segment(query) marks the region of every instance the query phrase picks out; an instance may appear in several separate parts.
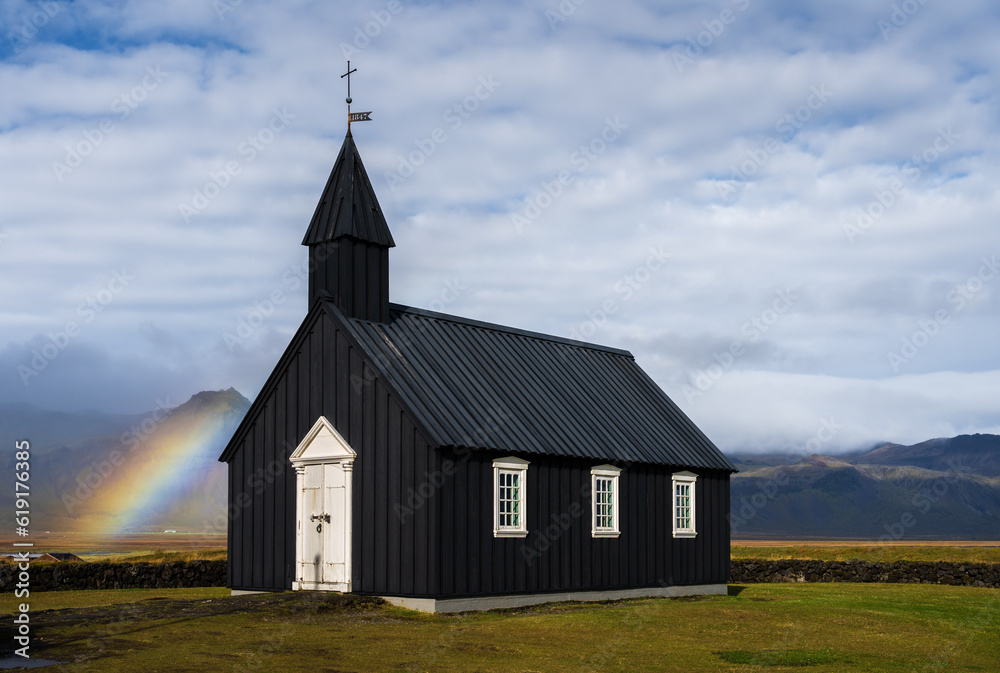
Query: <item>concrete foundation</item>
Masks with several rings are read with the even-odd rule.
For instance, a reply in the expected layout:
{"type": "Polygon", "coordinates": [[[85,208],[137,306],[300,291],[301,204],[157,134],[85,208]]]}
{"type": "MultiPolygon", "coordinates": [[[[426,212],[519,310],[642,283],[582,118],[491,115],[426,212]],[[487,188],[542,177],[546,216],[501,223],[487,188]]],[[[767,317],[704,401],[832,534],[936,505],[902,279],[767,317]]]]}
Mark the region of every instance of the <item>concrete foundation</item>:
{"type": "Polygon", "coordinates": [[[394,605],[416,610],[435,613],[448,613],[489,610],[500,608],[512,608],[551,602],[574,601],[598,601],[648,597],[677,597],[695,595],[727,595],[728,585],[722,584],[702,585],[655,587],[621,590],[597,591],[580,591],[553,593],[523,594],[440,599],[381,596],[385,600],[394,605]]]}

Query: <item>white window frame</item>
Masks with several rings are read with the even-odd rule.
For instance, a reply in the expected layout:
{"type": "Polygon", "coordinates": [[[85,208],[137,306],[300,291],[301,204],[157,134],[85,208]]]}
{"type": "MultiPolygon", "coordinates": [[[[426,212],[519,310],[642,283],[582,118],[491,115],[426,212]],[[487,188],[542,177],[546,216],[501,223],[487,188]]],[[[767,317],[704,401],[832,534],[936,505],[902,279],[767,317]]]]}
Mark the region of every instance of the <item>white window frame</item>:
{"type": "Polygon", "coordinates": [[[514,457],[497,458],[493,462],[494,487],[493,492],[494,514],[494,537],[526,537],[528,533],[526,526],[526,503],[527,469],[530,462],[514,457]],[[514,474],[518,480],[518,526],[501,526],[500,483],[502,474],[514,474]]]}
{"type": "Polygon", "coordinates": [[[592,537],[597,538],[601,537],[616,538],[620,536],[619,499],[619,489],[621,468],[610,465],[602,465],[591,468],[591,492],[592,512],[591,516],[592,530],[592,537]],[[598,502],[598,479],[611,481],[611,527],[598,527],[598,521],[599,507],[598,502]]]}
{"type": "Polygon", "coordinates": [[[693,538],[697,536],[696,525],[696,491],[697,475],[690,472],[684,471],[672,475],[671,506],[673,537],[678,538],[693,538]],[[678,499],[678,486],[689,486],[689,506],[690,510],[689,527],[678,527],[679,516],[678,499]]]}

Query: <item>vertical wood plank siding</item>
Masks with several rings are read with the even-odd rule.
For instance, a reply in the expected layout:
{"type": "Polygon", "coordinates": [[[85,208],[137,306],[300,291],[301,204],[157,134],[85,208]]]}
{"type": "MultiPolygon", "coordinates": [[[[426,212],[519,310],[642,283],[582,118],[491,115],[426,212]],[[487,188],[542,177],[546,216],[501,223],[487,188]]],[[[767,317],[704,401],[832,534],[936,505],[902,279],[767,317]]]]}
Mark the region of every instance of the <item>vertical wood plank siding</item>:
{"type": "Polygon", "coordinates": [[[498,454],[480,450],[431,449],[430,441],[347,336],[322,310],[311,315],[280,366],[280,372],[245,427],[229,463],[230,513],[228,583],[234,589],[289,590],[294,576],[296,478],[287,458],[321,414],[327,417],[358,453],[354,471],[353,589],[359,593],[438,597],[728,582],[729,568],[729,472],[696,468],[696,539],[672,538],[672,473],[685,468],[635,463],[624,466],[619,485],[620,538],[591,537],[591,467],[606,461],[523,453],[529,461],[526,508],[529,534],[526,538],[493,538],[493,460],[498,454]]]}
{"type": "Polygon", "coordinates": [[[434,463],[429,443],[388,389],[323,312],[316,313],[283,372],[248,425],[229,464],[230,524],[227,546],[229,555],[228,584],[231,588],[253,590],[282,590],[292,588],[295,557],[295,473],[287,459],[320,415],[325,415],[358,453],[354,468],[353,526],[356,533],[353,547],[354,589],[366,593],[397,593],[407,595],[426,595],[437,591],[437,577],[433,574],[427,537],[436,500],[433,494],[423,502],[419,495],[422,482],[428,481],[427,466],[434,463]]]}
{"type": "Polygon", "coordinates": [[[346,315],[360,319],[386,323],[389,319],[388,283],[389,251],[386,247],[346,237],[309,246],[309,306],[314,303],[320,290],[328,292],[339,309],[346,315]]]}
{"type": "Polygon", "coordinates": [[[627,465],[621,473],[619,499],[621,535],[617,538],[593,538],[591,534],[591,468],[599,463],[548,456],[524,455],[530,462],[527,479],[527,525],[529,533],[525,538],[493,538],[492,454],[482,451],[441,451],[441,461],[451,461],[453,474],[440,488],[441,505],[438,509],[441,596],[460,596],[595,589],[616,589],[668,585],[728,583],[729,571],[729,476],[728,472],[700,470],[696,490],[696,539],[672,538],[671,476],[678,469],[642,464],[627,465]]]}

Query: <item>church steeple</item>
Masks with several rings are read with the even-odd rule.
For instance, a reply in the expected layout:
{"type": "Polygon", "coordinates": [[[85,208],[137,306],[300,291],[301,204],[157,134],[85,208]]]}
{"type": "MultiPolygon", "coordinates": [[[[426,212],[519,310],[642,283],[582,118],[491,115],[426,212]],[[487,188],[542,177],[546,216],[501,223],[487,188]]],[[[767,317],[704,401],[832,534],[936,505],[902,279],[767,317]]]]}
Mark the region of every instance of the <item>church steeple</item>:
{"type": "Polygon", "coordinates": [[[329,293],[338,307],[346,316],[386,323],[389,317],[388,250],[395,245],[349,128],[344,142],[302,243],[309,247],[309,301],[311,306],[321,291],[329,293]]]}

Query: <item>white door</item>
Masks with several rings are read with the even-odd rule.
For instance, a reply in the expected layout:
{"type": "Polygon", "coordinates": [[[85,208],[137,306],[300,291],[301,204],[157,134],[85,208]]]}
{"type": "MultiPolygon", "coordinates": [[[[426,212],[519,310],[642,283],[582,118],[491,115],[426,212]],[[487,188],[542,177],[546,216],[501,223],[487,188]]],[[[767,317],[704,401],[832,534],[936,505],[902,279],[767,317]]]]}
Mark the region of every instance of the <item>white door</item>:
{"type": "Polygon", "coordinates": [[[323,568],[323,583],[348,583],[349,579],[346,574],[348,545],[346,535],[346,520],[348,509],[346,498],[346,474],[341,464],[327,464],[322,466],[324,470],[324,513],[329,515],[329,523],[323,522],[324,541],[323,568]]]}
{"type": "Polygon", "coordinates": [[[342,463],[325,463],[305,466],[301,481],[300,508],[298,514],[298,527],[301,543],[298,566],[297,583],[303,588],[350,591],[349,555],[350,551],[350,510],[348,482],[352,473],[342,463]]]}
{"type": "Polygon", "coordinates": [[[320,417],[316,423],[289,458],[295,469],[297,490],[296,507],[297,528],[295,578],[292,585],[293,590],[327,590],[348,592],[352,590],[351,546],[352,534],[352,478],[356,454],[325,417],[320,417]]]}
{"type": "Polygon", "coordinates": [[[302,540],[302,551],[299,561],[298,581],[305,583],[319,583],[323,581],[322,575],[325,547],[324,540],[327,532],[323,514],[325,513],[323,495],[324,465],[311,465],[306,467],[304,477],[302,481],[301,508],[298,514],[298,524],[302,540]]]}

